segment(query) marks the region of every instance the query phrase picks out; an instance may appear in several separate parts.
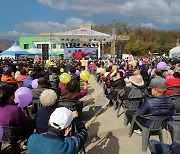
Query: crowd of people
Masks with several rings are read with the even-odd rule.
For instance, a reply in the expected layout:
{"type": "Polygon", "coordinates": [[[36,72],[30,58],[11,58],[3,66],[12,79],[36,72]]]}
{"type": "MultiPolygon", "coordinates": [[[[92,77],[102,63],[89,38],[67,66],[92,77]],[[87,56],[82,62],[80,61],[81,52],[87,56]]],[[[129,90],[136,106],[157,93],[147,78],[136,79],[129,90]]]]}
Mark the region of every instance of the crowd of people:
{"type": "MultiPolygon", "coordinates": [[[[142,115],[150,114],[154,115],[173,116],[180,112],[180,108],[176,107],[170,96],[176,94],[180,94],[180,60],[176,58],[172,59],[166,58],[162,59],[144,58],[146,59],[122,60],[114,59],[116,60],[92,60],[87,62],[87,66],[82,65],[82,61],[78,60],[52,60],[50,64],[46,64],[46,62],[21,61],[9,59],[0,60],[0,73],[1,77],[0,90],[0,125],[5,126],[18,127],[22,127],[23,131],[10,133],[10,138],[15,141],[24,138],[28,139],[27,145],[29,154],[40,153],[77,153],[83,146],[87,138],[87,130],[84,124],[82,111],[83,107],[83,103],[78,101],[88,93],[87,82],[80,80],[80,71],[87,69],[96,76],[97,82],[103,82],[104,93],[109,100],[109,106],[112,106],[118,95],[121,101],[136,98],[142,98],[142,101],[135,114],[142,115]],[[27,106],[25,110],[21,108],[14,102],[15,92],[19,87],[26,87],[31,89],[33,97],[32,102],[27,106]],[[71,75],[71,80],[67,83],[61,82],[59,76],[65,72],[71,75]],[[75,102],[77,106],[74,110],[63,107],[62,102],[75,102]],[[164,69],[157,67],[160,61],[166,63],[166,68],[164,69]],[[38,86],[34,88],[32,82],[37,79],[38,86]],[[74,132],[72,124],[76,126],[76,131],[74,132]],[[84,82],[84,87],[80,86],[80,82],[84,82]]],[[[126,114],[130,122],[134,113],[134,112],[130,112],[126,114]]],[[[150,125],[151,121],[139,121],[147,127],[150,125]]],[[[136,132],[141,132],[137,126],[136,132]]],[[[117,104],[115,104],[115,108],[117,108],[117,104]]]]}
{"type": "MultiPolygon", "coordinates": [[[[177,57],[177,59],[170,59],[166,58],[158,60],[148,58],[150,59],[141,59],[134,61],[128,62],[128,60],[124,61],[110,61],[108,66],[104,61],[98,63],[96,71],[97,77],[97,82],[103,82],[104,86],[104,91],[106,96],[109,100],[109,106],[115,105],[114,106],[116,110],[119,102],[117,99],[120,99],[120,103],[127,100],[140,99],[142,100],[136,110],[129,110],[125,113],[130,123],[134,114],[138,115],[140,117],[144,115],[159,116],[164,116],[166,120],[172,120],[171,117],[177,115],[180,111],[180,105],[176,105],[172,97],[174,95],[180,95],[180,62],[177,57]]],[[[150,143],[152,152],[156,153],[154,148],[160,145],[158,150],[163,149],[164,151],[163,146],[167,150],[167,146],[164,146],[163,143],[155,142],[151,141],[150,143]]],[[[150,127],[152,122],[151,120],[146,120],[141,118],[137,118],[137,121],[146,127],[150,127]]],[[[168,149],[175,152],[173,153],[179,153],[176,151],[180,150],[180,146],[179,141],[172,143],[171,149],[168,149]]],[[[142,134],[140,129],[136,124],[134,128],[135,133],[142,134]]],[[[132,108],[128,104],[122,103],[128,109],[132,108]]]]}
{"type": "MultiPolygon", "coordinates": [[[[51,64],[47,65],[46,62],[42,63],[35,63],[32,61],[17,61],[9,59],[1,60],[0,73],[1,71],[0,96],[0,125],[5,126],[23,128],[18,131],[16,130],[9,132],[9,137],[14,143],[21,139],[28,139],[23,146],[24,148],[28,147],[28,154],[41,153],[70,153],[68,154],[76,153],[82,148],[87,138],[87,130],[83,121],[82,120],[82,112],[83,104],[79,100],[87,94],[88,92],[87,86],[88,82],[84,80],[84,86],[82,91],[80,87],[80,79],[79,74],[76,73],[76,70],[80,71],[83,67],[81,69],[81,62],[77,61],[72,62],[66,61],[59,62],[51,61],[51,64]],[[32,90],[32,100],[28,106],[24,108],[19,107],[14,101],[16,96],[15,94],[17,89],[22,87],[26,87],[32,90]],[[64,73],[65,71],[71,76],[71,80],[66,84],[60,81],[60,75],[64,73]],[[63,107],[63,102],[70,102],[69,106],[63,107]],[[37,87],[32,83],[37,79],[37,87]],[[70,107],[74,105],[74,110],[70,107]]],[[[15,149],[12,153],[19,153],[15,149]]]]}

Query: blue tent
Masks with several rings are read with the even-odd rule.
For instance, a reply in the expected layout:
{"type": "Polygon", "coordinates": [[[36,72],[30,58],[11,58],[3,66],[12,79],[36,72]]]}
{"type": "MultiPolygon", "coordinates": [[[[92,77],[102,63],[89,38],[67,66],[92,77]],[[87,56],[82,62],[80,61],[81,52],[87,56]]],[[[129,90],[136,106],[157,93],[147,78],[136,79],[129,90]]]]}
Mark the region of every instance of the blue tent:
{"type": "Polygon", "coordinates": [[[19,46],[19,43],[15,42],[10,48],[4,51],[0,54],[0,57],[6,57],[15,58],[16,56],[25,55],[29,55],[30,53],[23,49],[19,46]]]}

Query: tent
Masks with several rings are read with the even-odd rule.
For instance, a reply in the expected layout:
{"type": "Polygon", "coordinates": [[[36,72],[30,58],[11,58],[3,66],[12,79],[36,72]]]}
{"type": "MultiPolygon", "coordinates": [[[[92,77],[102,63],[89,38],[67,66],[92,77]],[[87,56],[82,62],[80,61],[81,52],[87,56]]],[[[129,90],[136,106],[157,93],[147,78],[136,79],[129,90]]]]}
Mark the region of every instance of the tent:
{"type": "Polygon", "coordinates": [[[179,46],[175,46],[177,47],[171,49],[169,52],[169,57],[172,58],[176,57],[180,57],[180,44],[179,46]]]}
{"type": "Polygon", "coordinates": [[[28,49],[27,51],[28,51],[30,55],[42,55],[42,52],[38,49],[37,48],[34,44],[31,49],[30,47],[29,51],[28,49]]]}
{"type": "Polygon", "coordinates": [[[4,51],[0,54],[0,57],[6,57],[15,58],[16,56],[25,55],[29,55],[29,52],[26,51],[19,46],[19,43],[15,42],[10,48],[4,51]]]}

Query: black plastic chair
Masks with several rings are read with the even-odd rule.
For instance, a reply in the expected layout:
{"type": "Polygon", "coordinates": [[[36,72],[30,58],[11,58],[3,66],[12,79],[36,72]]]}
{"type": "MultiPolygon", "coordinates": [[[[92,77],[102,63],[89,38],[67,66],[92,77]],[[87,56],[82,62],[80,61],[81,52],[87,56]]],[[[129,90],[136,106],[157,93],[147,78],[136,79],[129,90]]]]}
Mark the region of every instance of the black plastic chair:
{"type": "Polygon", "coordinates": [[[10,133],[18,131],[21,131],[22,129],[21,127],[17,127],[3,126],[3,137],[1,141],[1,143],[8,144],[10,145],[8,146],[4,149],[3,150],[3,151],[8,148],[10,147],[11,148],[11,152],[9,153],[14,154],[20,154],[20,144],[21,140],[19,138],[18,140],[14,139],[13,139],[10,137],[9,136],[10,133]]]}
{"type": "Polygon", "coordinates": [[[129,137],[131,137],[134,131],[135,125],[137,124],[142,131],[142,151],[145,152],[147,151],[148,142],[150,137],[150,135],[155,135],[153,134],[152,133],[152,132],[159,136],[160,141],[163,142],[162,127],[162,123],[166,117],[164,116],[155,116],[149,115],[139,116],[136,114],[134,114],[132,120],[129,133],[129,137]],[[144,122],[144,120],[148,120],[152,121],[150,122],[150,126],[148,127],[145,126],[140,123],[137,119],[138,117],[142,119],[144,122]]]}
{"type": "Polygon", "coordinates": [[[170,121],[167,121],[166,123],[167,127],[166,128],[171,134],[172,143],[174,141],[180,140],[180,114],[175,115],[177,116],[172,116],[170,121]]]}
{"type": "Polygon", "coordinates": [[[124,126],[127,126],[130,121],[129,121],[126,113],[129,111],[130,111],[134,113],[139,107],[142,103],[143,99],[144,98],[137,98],[135,99],[125,100],[122,102],[122,106],[124,110],[124,126]]]}

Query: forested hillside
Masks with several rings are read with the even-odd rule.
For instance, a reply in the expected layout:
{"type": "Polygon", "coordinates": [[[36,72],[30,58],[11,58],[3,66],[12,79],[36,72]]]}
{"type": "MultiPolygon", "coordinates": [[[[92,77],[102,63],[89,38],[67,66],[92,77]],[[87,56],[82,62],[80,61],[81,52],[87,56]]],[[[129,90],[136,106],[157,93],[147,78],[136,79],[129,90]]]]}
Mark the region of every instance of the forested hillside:
{"type": "Polygon", "coordinates": [[[1,52],[9,48],[13,43],[13,41],[2,39],[0,39],[0,52],[1,52]]]}
{"type": "MultiPolygon", "coordinates": [[[[102,25],[94,26],[93,29],[102,32],[109,34],[112,34],[112,30],[114,26],[115,28],[115,32],[117,36],[120,35],[126,35],[130,36],[130,40],[126,41],[124,41],[116,40],[116,50],[118,50],[119,43],[123,48],[123,53],[127,53],[129,52],[134,55],[140,56],[144,55],[148,55],[149,51],[152,53],[159,53],[160,55],[164,53],[168,53],[170,49],[176,46],[177,40],[180,36],[180,30],[171,30],[167,31],[163,30],[153,29],[143,27],[133,26],[125,24],[119,23],[113,23],[115,24],[102,25]]],[[[105,52],[109,54],[110,49],[110,45],[108,44],[106,45],[105,46],[105,52]]]]}

